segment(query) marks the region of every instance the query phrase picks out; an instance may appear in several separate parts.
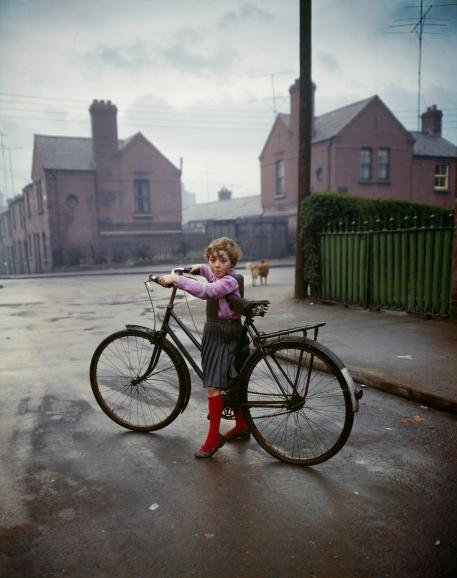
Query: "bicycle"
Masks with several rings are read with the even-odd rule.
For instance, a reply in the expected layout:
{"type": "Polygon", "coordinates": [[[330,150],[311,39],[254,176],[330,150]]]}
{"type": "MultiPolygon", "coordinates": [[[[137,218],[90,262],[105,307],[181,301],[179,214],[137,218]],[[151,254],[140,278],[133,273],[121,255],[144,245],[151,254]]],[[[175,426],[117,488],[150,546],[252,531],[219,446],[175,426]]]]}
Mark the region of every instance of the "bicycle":
{"type": "MultiPolygon", "coordinates": [[[[243,312],[243,334],[249,336],[251,353],[242,366],[237,382],[224,395],[223,419],[233,419],[235,410],[241,407],[251,434],[263,449],[276,458],[288,463],[304,465],[313,465],[326,461],[340,451],[348,439],[364,386],[356,386],[343,362],[332,352],[317,341],[319,330],[325,323],[296,327],[267,333],[259,331],[254,323],[254,317],[263,317],[267,312],[269,301],[249,301],[241,298],[237,305],[243,312]]],[[[92,390],[99,405],[106,415],[119,425],[130,430],[148,432],[164,428],[176,419],[186,408],[191,394],[191,379],[188,365],[203,379],[202,369],[179,338],[170,323],[172,319],[200,352],[202,345],[173,309],[178,287],[173,287],[160,328],[156,330],[155,310],[152,295],[154,282],[158,283],[158,278],[151,274],[145,284],[154,314],[154,329],[137,325],[129,325],[105,338],[94,351],[90,366],[90,379],[92,390]]],[[[190,269],[174,269],[172,273],[185,274],[190,269]]]]}

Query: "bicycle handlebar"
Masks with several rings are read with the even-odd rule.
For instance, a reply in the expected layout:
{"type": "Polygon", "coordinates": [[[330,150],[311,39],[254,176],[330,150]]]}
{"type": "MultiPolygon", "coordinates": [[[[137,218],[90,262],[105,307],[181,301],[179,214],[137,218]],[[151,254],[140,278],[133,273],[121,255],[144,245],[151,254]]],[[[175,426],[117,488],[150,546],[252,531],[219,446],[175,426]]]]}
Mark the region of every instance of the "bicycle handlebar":
{"type": "MultiPolygon", "coordinates": [[[[176,268],[172,269],[171,274],[181,275],[186,273],[190,273],[191,269],[191,267],[178,267],[180,268],[176,268]]],[[[156,282],[154,283],[160,284],[160,275],[149,274],[149,281],[156,282]]]]}

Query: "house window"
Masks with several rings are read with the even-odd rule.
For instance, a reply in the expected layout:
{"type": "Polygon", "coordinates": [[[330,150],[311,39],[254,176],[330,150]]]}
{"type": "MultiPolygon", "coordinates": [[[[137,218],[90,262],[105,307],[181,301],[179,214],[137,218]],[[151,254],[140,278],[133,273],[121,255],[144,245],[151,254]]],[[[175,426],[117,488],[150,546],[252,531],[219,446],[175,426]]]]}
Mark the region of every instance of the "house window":
{"type": "Polygon", "coordinates": [[[276,197],[283,197],[285,194],[285,182],[284,163],[283,159],[276,161],[276,197]]]}
{"type": "Polygon", "coordinates": [[[387,181],[390,179],[390,150],[386,148],[380,148],[378,151],[378,180],[387,181]]]}
{"type": "Polygon", "coordinates": [[[372,180],[372,148],[362,148],[360,151],[360,180],[372,180]]]}
{"type": "Polygon", "coordinates": [[[44,232],[42,232],[42,240],[43,252],[44,260],[47,260],[47,250],[46,233],[44,232]]]}
{"type": "Polygon", "coordinates": [[[20,224],[21,228],[24,228],[25,226],[25,216],[24,205],[23,200],[19,205],[19,210],[20,224]]]}
{"type": "Polygon", "coordinates": [[[440,163],[435,165],[434,186],[434,190],[448,190],[449,174],[449,164],[440,163]]]}
{"type": "Polygon", "coordinates": [[[43,197],[42,190],[41,181],[37,181],[36,184],[36,189],[37,209],[37,213],[39,214],[43,214],[44,212],[43,197]]]}
{"type": "Polygon", "coordinates": [[[67,207],[71,209],[75,209],[77,207],[78,203],[78,197],[74,194],[68,194],[66,198],[66,203],[67,207]]]}
{"type": "Polygon", "coordinates": [[[30,191],[27,191],[25,194],[26,203],[27,209],[27,215],[30,220],[31,217],[31,210],[30,195],[30,191]]]}
{"type": "Polygon", "coordinates": [[[145,179],[134,179],[134,191],[135,213],[140,214],[148,214],[151,212],[150,207],[150,198],[149,181],[145,179]]]}

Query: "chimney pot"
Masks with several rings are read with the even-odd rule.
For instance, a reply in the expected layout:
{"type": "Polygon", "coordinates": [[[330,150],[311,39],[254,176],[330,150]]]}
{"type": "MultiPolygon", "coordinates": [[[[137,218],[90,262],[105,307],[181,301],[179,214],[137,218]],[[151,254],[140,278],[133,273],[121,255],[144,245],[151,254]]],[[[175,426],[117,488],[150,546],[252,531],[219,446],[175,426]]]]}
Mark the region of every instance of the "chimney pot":
{"type": "Polygon", "coordinates": [[[436,104],[433,105],[428,107],[427,108],[426,112],[422,113],[421,117],[422,121],[422,133],[437,136],[441,136],[442,126],[442,111],[438,109],[436,104]]]}

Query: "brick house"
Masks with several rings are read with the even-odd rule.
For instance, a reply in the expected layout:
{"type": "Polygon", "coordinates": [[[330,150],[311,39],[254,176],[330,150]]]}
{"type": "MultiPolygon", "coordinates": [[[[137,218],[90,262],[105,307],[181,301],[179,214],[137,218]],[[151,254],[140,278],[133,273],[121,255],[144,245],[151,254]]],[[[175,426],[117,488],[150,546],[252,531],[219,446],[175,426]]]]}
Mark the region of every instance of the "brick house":
{"type": "Polygon", "coordinates": [[[23,194],[8,203],[8,210],[0,216],[0,242],[2,253],[2,271],[7,272],[45,272],[64,265],[122,260],[128,257],[164,250],[175,243],[181,231],[181,171],[175,166],[139,132],[125,140],[119,140],[117,133],[117,107],[110,102],[94,100],[89,110],[91,118],[92,138],[84,138],[35,135],[32,168],[32,183],[23,189],[23,194]]]}
{"type": "MultiPolygon", "coordinates": [[[[441,136],[442,112],[433,105],[422,116],[422,132],[408,132],[377,95],[361,101],[313,118],[311,164],[311,192],[347,192],[364,197],[379,198],[386,197],[451,207],[455,202],[457,148],[441,136]]],[[[296,212],[298,181],[298,140],[299,84],[298,79],[290,89],[291,114],[278,114],[260,156],[262,206],[265,214],[288,215],[292,235],[296,227],[296,212]]]]}

